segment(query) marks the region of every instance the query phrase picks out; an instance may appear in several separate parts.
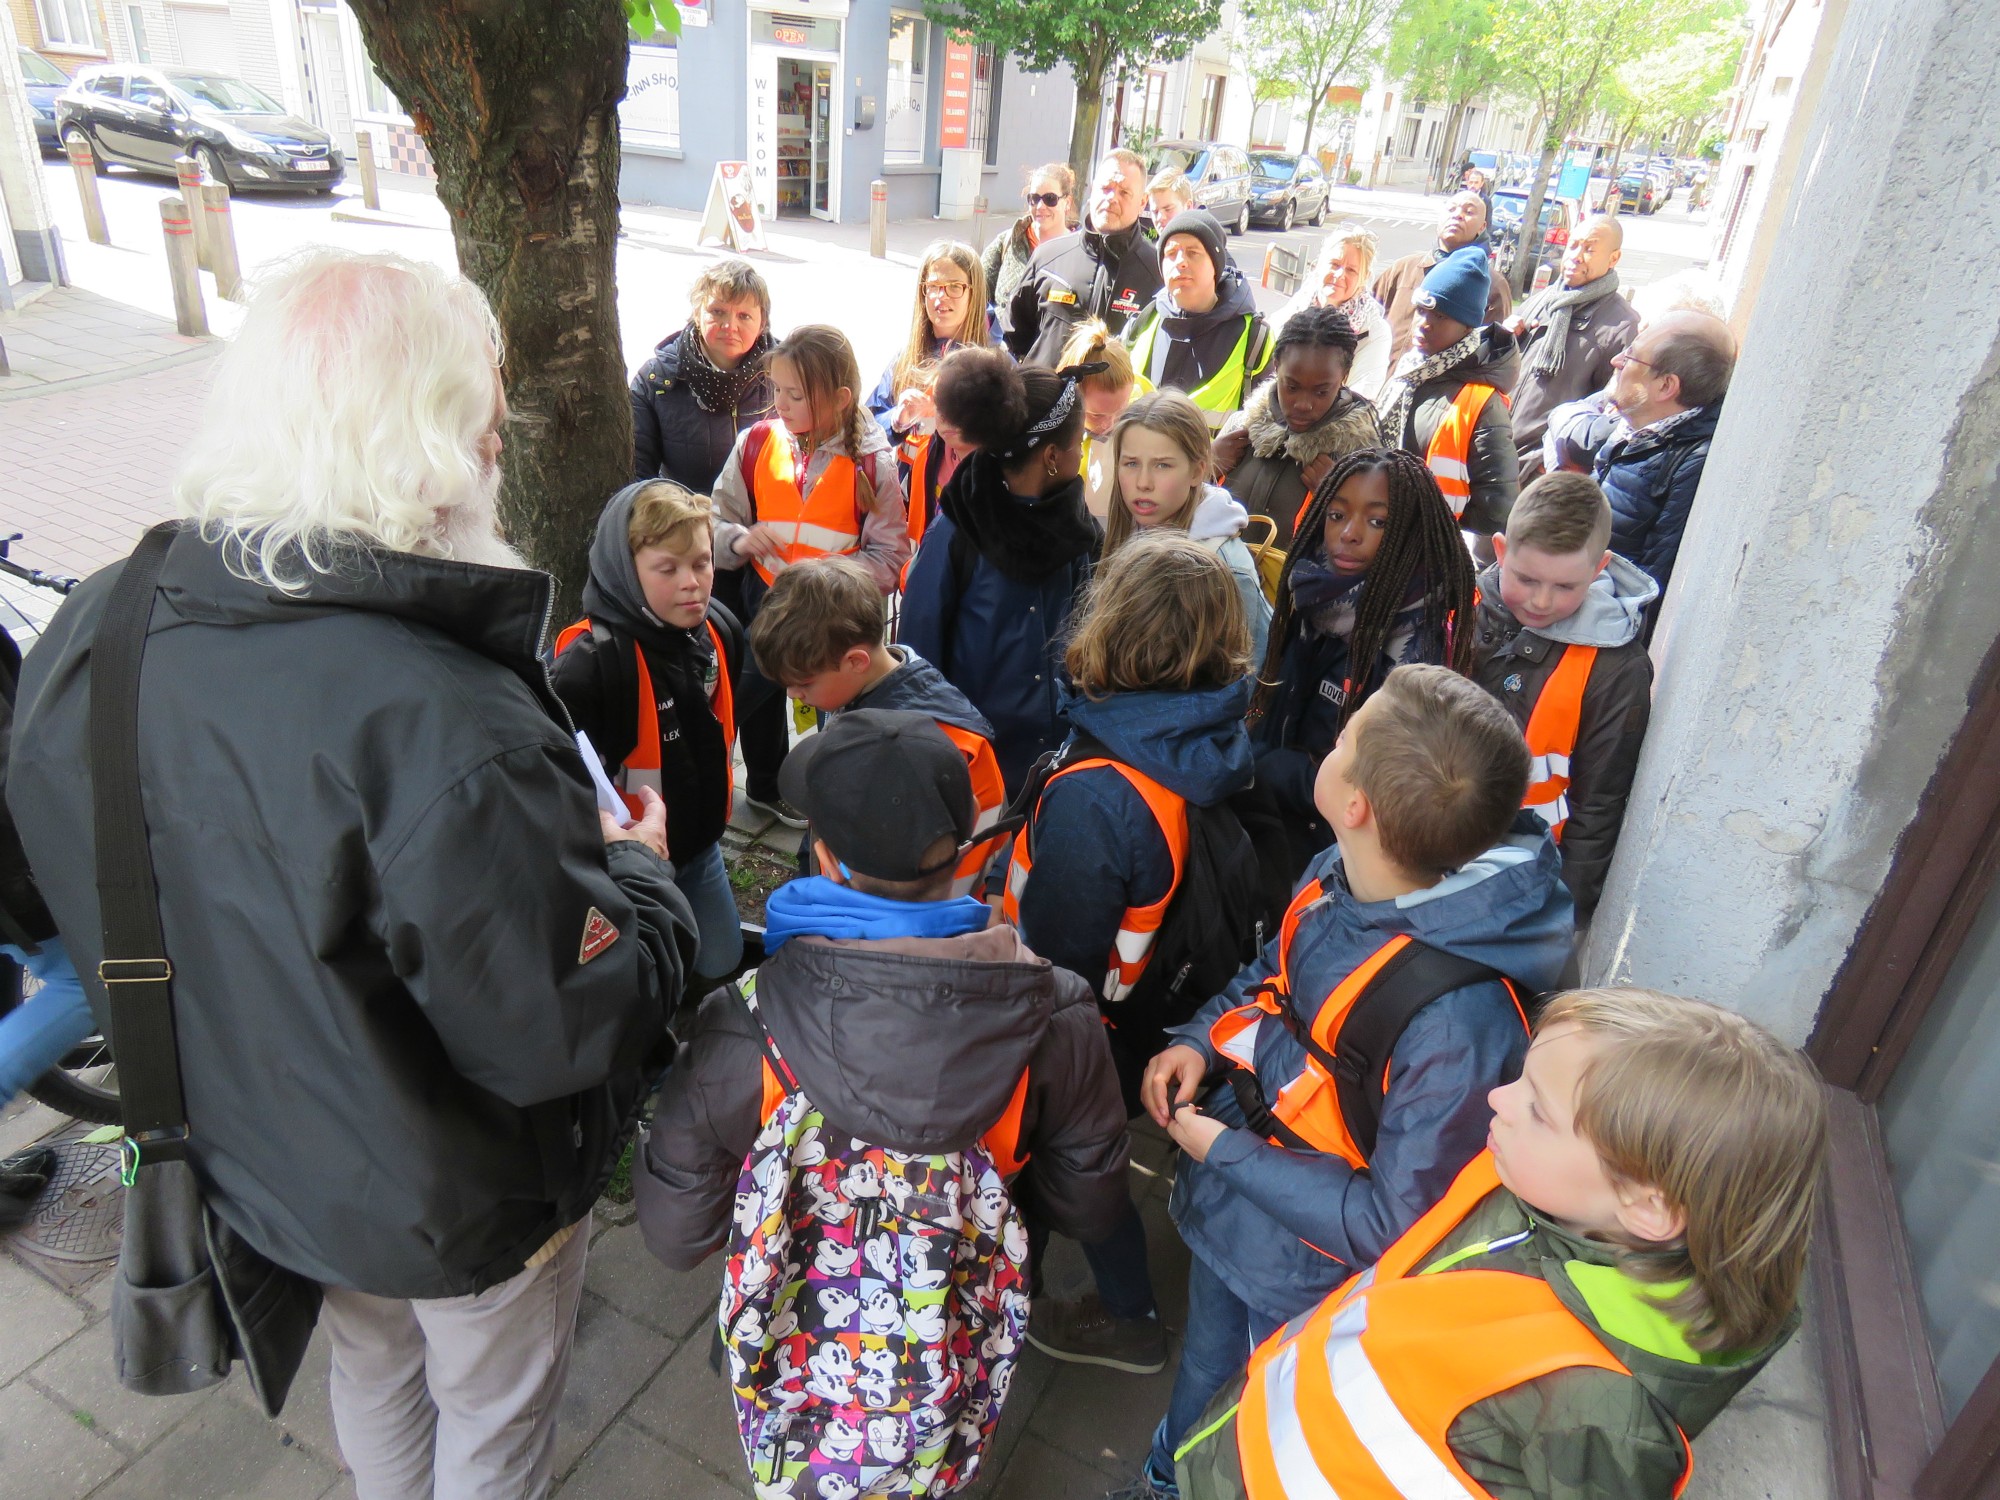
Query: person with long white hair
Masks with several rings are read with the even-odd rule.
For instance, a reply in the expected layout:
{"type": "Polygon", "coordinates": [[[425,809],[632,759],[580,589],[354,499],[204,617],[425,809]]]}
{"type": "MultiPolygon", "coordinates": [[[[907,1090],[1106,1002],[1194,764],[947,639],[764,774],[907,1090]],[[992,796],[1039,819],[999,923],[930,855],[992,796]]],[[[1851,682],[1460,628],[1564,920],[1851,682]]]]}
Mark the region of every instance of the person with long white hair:
{"type": "MultiPolygon", "coordinates": [[[[461,276],[399,257],[317,250],[281,265],[255,291],[239,335],[218,359],[206,407],[174,487],[187,520],[170,539],[152,602],[137,715],[140,776],[168,961],[192,1166],[210,1212],[266,1260],[322,1288],[335,1432],[361,1500],[434,1494],[511,1500],[546,1495],[584,1271],[588,1213],[628,1136],[625,1126],[661,1062],[696,938],[691,912],[670,878],[659,795],[629,830],[598,813],[591,777],[542,664],[554,584],[505,545],[494,519],[506,416],[497,328],[483,296],[461,276]]],[[[78,588],[27,660],[14,724],[7,794],[48,908],[85,975],[103,958],[92,840],[91,647],[123,563],[78,588]]]]}

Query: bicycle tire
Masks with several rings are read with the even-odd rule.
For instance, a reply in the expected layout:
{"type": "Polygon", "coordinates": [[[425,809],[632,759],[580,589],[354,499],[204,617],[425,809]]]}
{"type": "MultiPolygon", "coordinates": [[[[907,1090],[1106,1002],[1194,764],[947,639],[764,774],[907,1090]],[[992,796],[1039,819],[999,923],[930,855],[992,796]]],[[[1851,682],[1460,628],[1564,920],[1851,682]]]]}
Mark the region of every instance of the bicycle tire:
{"type": "Polygon", "coordinates": [[[52,1070],[28,1086],[26,1092],[41,1103],[81,1121],[98,1125],[122,1124],[122,1105],[118,1094],[85,1081],[60,1068],[52,1070]]]}

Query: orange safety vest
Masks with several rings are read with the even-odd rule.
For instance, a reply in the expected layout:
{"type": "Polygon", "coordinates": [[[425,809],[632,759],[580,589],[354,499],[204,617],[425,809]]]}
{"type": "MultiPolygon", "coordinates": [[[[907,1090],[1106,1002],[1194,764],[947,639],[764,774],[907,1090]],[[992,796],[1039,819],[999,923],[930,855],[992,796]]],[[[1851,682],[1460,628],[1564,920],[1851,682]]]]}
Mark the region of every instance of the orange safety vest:
{"type": "MultiPolygon", "coordinates": [[[[941,720],[933,720],[965,757],[970,772],[976,808],[975,836],[998,822],[1007,803],[1004,781],[990,742],[975,732],[941,720]]],[[[988,867],[998,851],[998,838],[973,844],[962,857],[954,875],[951,894],[955,897],[971,894],[984,883],[988,867]]]]}
{"type": "Polygon", "coordinates": [[[1524,735],[1531,753],[1531,776],[1523,806],[1534,810],[1550,827],[1552,837],[1560,844],[1569,811],[1566,793],[1570,783],[1570,763],[1579,730],[1584,694],[1597,653],[1596,647],[1566,645],[1557,666],[1546,681],[1528,721],[1524,735]]]}
{"type": "Polygon", "coordinates": [[[1469,457],[1474,432],[1487,402],[1496,397],[1509,406],[1508,399],[1493,386],[1480,383],[1469,383],[1461,387],[1450,408],[1434,433],[1425,453],[1425,460],[1455,516],[1461,515],[1470,497],[1469,457]]]}
{"type": "MultiPolygon", "coordinates": [[[[1351,1278],[1307,1315],[1279,1329],[1253,1353],[1236,1421],[1238,1453],[1248,1500],[1289,1500],[1338,1495],[1341,1500],[1403,1500],[1407,1497],[1489,1500],[1488,1492],[1460,1465],[1447,1440],[1453,1421],[1478,1402],[1559,1370],[1590,1367],[1629,1376],[1630,1371],[1542,1279],[1514,1272],[1456,1269],[1412,1276],[1415,1265],[1501,1183],[1490,1153],[1483,1152],[1462,1171],[1443,1199],[1389,1247],[1372,1270],[1351,1278]]],[[[1683,1466],[1673,1493],[1680,1495],[1692,1474],[1693,1456],[1683,1432],[1683,1466]]]]}
{"type": "MultiPolygon", "coordinates": [[[[1324,896],[1323,882],[1312,881],[1294,897],[1281,923],[1278,972],[1272,981],[1258,987],[1252,1000],[1222,1013],[1210,1026],[1209,1044],[1226,1063],[1255,1073],[1255,1048],[1260,1029],[1267,1020],[1278,1020],[1292,995],[1288,960],[1299,922],[1306,911],[1324,896]]],[[[1270,1113],[1315,1150],[1340,1157],[1357,1170],[1366,1170],[1369,1160],[1354,1139],[1341,1108],[1338,1082],[1309,1048],[1301,1072],[1282,1086],[1270,1113]]],[[[1396,934],[1359,965],[1331,993],[1314,1016],[1309,1033],[1325,1056],[1335,1056],[1341,1029],[1380,971],[1412,941],[1406,934],[1396,934]]],[[[1529,1024],[1511,983],[1504,980],[1526,1030],[1529,1024]]],[[[1293,1144],[1273,1136],[1270,1143],[1284,1147],[1293,1144]]]]}
{"type": "MultiPolygon", "coordinates": [[[[752,505],[757,522],[790,532],[779,567],[818,557],[853,552],[859,548],[865,515],[860,501],[859,467],[849,455],[833,454],[809,494],[801,495],[793,443],[785,432],[774,427],[767,433],[751,475],[752,505]]],[[[769,558],[757,557],[752,564],[766,585],[774,581],[777,569],[769,558]]]]}
{"type": "MultiPolygon", "coordinates": [[[[1003,1176],[1011,1180],[1026,1165],[1030,1154],[1023,1149],[1021,1138],[1023,1115],[1029,1087],[1029,1073],[1024,1069],[1000,1119],[979,1137],[1003,1176]]],[[[785,1081],[780,1079],[767,1055],[761,1064],[760,1126],[769,1122],[788,1093],[785,1081]]]]}
{"type": "MultiPolygon", "coordinates": [[[[643,650],[635,640],[633,647],[637,664],[637,742],[613,778],[634,819],[644,814],[638,789],[648,786],[664,797],[661,753],[660,706],[643,650]]],[[[709,703],[724,733],[726,771],[733,761],[736,728],[728,662],[720,632],[712,620],[704,621],[716,656],[717,680],[709,703]]],[[[554,646],[558,657],[576,638],[591,631],[591,620],[587,616],[561,631],[554,646]]],[[[723,814],[726,821],[733,809],[733,772],[726,772],[723,814]]]]}
{"type": "MultiPolygon", "coordinates": [[[[1043,791],[1060,777],[1089,768],[1108,767],[1125,777],[1145,802],[1166,840],[1173,866],[1170,888],[1159,900],[1143,907],[1128,907],[1121,917],[1101,991],[1105,1001],[1116,1002],[1128,997],[1146,968],[1161,924],[1182,879],[1189,839],[1185,800],[1137,770],[1118,761],[1100,757],[1081,760],[1049,776],[1043,791]]],[[[1015,840],[1002,911],[1008,922],[1018,924],[1020,901],[1032,871],[1031,832],[1026,828],[1015,840]]]]}

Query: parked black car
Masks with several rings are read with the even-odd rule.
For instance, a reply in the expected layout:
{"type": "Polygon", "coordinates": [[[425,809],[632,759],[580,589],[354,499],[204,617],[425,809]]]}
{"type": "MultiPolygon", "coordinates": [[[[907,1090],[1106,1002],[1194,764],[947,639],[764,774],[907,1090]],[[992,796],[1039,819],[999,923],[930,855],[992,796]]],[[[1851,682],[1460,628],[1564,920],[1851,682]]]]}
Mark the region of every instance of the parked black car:
{"type": "Polygon", "coordinates": [[[1280,231],[1289,231],[1297,221],[1317,226],[1323,223],[1331,187],[1317,157],[1269,152],[1250,152],[1249,157],[1252,169],[1251,214],[1253,221],[1274,223],[1280,231]]]}
{"type": "MultiPolygon", "coordinates": [[[[1528,196],[1526,189],[1502,189],[1493,195],[1490,236],[1502,275],[1511,275],[1514,263],[1528,196]]],[[[1571,200],[1559,199],[1549,192],[1544,198],[1540,210],[1535,259],[1557,269],[1577,220],[1576,206],[1571,200]]]]}
{"type": "Polygon", "coordinates": [[[1657,184],[1649,173],[1633,171],[1622,174],[1618,183],[1621,211],[1632,211],[1642,215],[1651,215],[1659,205],[1657,184]]]}
{"type": "Polygon", "coordinates": [[[1164,141],[1156,145],[1151,166],[1155,173],[1170,169],[1182,171],[1194,189],[1194,206],[1205,209],[1234,233],[1240,234],[1248,230],[1252,212],[1252,177],[1249,157],[1242,148],[1212,142],[1164,141]]]}
{"type": "Polygon", "coordinates": [[[18,54],[38,144],[44,152],[58,149],[60,141],[56,120],[55,100],[69,84],[69,78],[56,66],[28,47],[19,46],[18,54]]]}
{"type": "Polygon", "coordinates": [[[330,193],[344,176],[344,160],[326,131],[294,115],[244,80],[208,71],[110,65],[81,69],[55,106],[62,140],[82,137],[102,164],[121,164],[147,172],[172,174],[176,156],[193,155],[209,179],[227,183],[233,190],[256,186],[295,187],[330,193]]]}

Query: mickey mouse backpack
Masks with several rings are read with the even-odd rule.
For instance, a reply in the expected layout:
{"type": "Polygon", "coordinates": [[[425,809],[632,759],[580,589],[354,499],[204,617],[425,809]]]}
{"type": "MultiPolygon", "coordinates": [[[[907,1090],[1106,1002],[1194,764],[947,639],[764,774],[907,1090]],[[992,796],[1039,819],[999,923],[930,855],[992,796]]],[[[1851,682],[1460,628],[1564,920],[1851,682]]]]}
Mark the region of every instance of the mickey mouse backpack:
{"type": "Polygon", "coordinates": [[[832,1131],[785,1062],[758,1011],[753,970],[736,985],[764,1049],[764,1120],[738,1180],[719,1315],[740,1435],[760,1500],[847,1500],[859,1496],[942,1496],[971,1483],[999,1418],[1028,1322],[1027,1233],[1008,1192],[1028,1079],[1024,1072],[1003,1119],[965,1151],[923,1155],[892,1151],[832,1131]]]}

